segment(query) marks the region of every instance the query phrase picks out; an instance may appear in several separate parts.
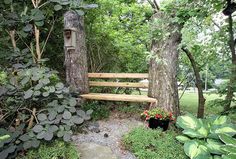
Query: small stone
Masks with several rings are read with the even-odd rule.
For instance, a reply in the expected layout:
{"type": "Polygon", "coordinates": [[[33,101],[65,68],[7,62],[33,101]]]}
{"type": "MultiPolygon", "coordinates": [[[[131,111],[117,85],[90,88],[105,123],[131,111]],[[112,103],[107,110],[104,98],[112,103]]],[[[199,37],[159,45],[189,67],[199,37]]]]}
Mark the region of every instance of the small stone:
{"type": "Polygon", "coordinates": [[[100,131],[101,130],[97,129],[96,128],[95,133],[99,133],[100,131]]]}
{"type": "Polygon", "coordinates": [[[107,133],[105,133],[104,136],[106,138],[108,138],[109,137],[107,133]]]}

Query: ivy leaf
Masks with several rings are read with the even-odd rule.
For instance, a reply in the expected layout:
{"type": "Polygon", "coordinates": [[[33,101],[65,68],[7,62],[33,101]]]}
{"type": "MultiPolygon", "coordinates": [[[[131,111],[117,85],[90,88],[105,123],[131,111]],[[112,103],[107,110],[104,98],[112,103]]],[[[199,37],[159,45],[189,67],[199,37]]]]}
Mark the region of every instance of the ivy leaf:
{"type": "Polygon", "coordinates": [[[80,10],[76,10],[77,14],[81,16],[83,16],[85,14],[84,11],[80,10]]]}
{"type": "Polygon", "coordinates": [[[45,97],[48,97],[49,96],[49,92],[43,92],[43,94],[41,94],[45,97]]]}
{"type": "Polygon", "coordinates": [[[55,85],[57,86],[55,86],[57,90],[60,90],[64,88],[64,84],[60,82],[55,85]]]}
{"type": "Polygon", "coordinates": [[[34,27],[30,24],[27,24],[23,29],[23,31],[28,32],[30,32],[33,28],[34,27]]]}
{"type": "Polygon", "coordinates": [[[48,132],[52,132],[52,133],[56,132],[59,128],[55,125],[53,125],[48,128],[48,132]]]}
{"type": "Polygon", "coordinates": [[[82,124],[84,121],[84,119],[77,116],[73,116],[72,119],[72,121],[76,124],[82,124]]]}
{"type": "Polygon", "coordinates": [[[38,114],[37,118],[39,119],[37,120],[44,121],[48,118],[47,117],[46,115],[41,113],[42,114],[38,114]]]}
{"type": "Polygon", "coordinates": [[[31,141],[26,141],[25,143],[24,141],[23,148],[26,150],[32,147],[31,141]]]}
{"type": "Polygon", "coordinates": [[[65,133],[64,131],[60,131],[57,133],[57,137],[63,137],[65,133]]]}
{"type": "Polygon", "coordinates": [[[43,13],[40,9],[36,8],[34,9],[32,9],[31,12],[31,16],[33,20],[37,22],[40,21],[44,20],[45,18],[44,14],[43,13]]]}
{"type": "Polygon", "coordinates": [[[87,110],[86,113],[87,115],[91,115],[93,112],[93,110],[91,109],[87,110]]]}
{"type": "Polygon", "coordinates": [[[38,138],[36,139],[43,139],[45,137],[46,131],[42,131],[38,133],[36,137],[38,138]]]}
{"type": "Polygon", "coordinates": [[[54,120],[56,118],[57,114],[57,112],[55,111],[51,111],[50,110],[48,119],[50,120],[54,120]]]}
{"type": "Polygon", "coordinates": [[[62,8],[62,6],[58,4],[54,6],[54,10],[57,11],[61,10],[62,8]]]}
{"type": "Polygon", "coordinates": [[[25,86],[25,84],[29,82],[30,78],[31,77],[24,77],[21,81],[21,85],[25,86]]]}
{"type": "Polygon", "coordinates": [[[31,137],[27,134],[25,134],[21,136],[20,137],[19,139],[24,142],[29,140],[31,137]]]}
{"type": "Polygon", "coordinates": [[[77,106],[76,105],[77,103],[75,98],[70,98],[69,103],[71,107],[77,106]]]}
{"type": "Polygon", "coordinates": [[[64,136],[63,135],[63,140],[66,142],[70,141],[71,137],[71,134],[66,132],[64,136]]]}
{"type": "Polygon", "coordinates": [[[44,21],[35,21],[35,24],[40,27],[42,27],[44,25],[44,21]]]}
{"type": "Polygon", "coordinates": [[[63,114],[63,118],[67,120],[71,118],[72,116],[70,112],[69,111],[65,111],[63,114]]]}
{"type": "Polygon", "coordinates": [[[42,125],[35,125],[32,130],[36,133],[38,133],[42,131],[44,130],[42,129],[44,129],[42,125]]]}
{"type": "Polygon", "coordinates": [[[45,140],[48,141],[52,140],[53,136],[53,133],[51,132],[46,132],[45,136],[44,137],[45,140]]]}
{"type": "Polygon", "coordinates": [[[33,95],[36,96],[38,96],[42,93],[39,91],[35,91],[33,95]]]}
{"type": "Polygon", "coordinates": [[[25,92],[24,93],[24,99],[28,99],[29,98],[33,95],[33,91],[31,89],[25,92]]]}
{"type": "Polygon", "coordinates": [[[39,147],[40,143],[40,141],[35,139],[31,141],[32,143],[31,142],[32,146],[32,147],[37,148],[39,147]]]}
{"type": "Polygon", "coordinates": [[[60,113],[63,112],[65,110],[65,106],[64,105],[60,105],[62,106],[59,106],[57,110],[59,114],[60,113]]]}

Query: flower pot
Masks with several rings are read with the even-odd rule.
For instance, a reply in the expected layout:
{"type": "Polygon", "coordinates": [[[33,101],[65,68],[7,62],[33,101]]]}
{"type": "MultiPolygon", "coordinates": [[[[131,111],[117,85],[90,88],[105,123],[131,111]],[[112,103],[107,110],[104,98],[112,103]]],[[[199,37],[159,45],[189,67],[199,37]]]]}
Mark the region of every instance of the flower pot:
{"type": "Polygon", "coordinates": [[[169,124],[169,120],[163,120],[152,118],[150,118],[149,121],[149,128],[155,129],[159,127],[163,129],[163,131],[166,131],[168,128],[169,124]]]}

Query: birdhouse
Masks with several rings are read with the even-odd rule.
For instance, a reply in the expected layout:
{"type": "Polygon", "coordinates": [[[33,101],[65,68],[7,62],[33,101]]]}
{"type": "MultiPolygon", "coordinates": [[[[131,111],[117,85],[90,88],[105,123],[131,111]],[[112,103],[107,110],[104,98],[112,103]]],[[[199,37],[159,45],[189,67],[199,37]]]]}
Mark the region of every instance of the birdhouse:
{"type": "Polygon", "coordinates": [[[64,44],[66,49],[69,50],[75,50],[76,46],[76,35],[77,29],[75,28],[65,28],[64,31],[64,44]]]}

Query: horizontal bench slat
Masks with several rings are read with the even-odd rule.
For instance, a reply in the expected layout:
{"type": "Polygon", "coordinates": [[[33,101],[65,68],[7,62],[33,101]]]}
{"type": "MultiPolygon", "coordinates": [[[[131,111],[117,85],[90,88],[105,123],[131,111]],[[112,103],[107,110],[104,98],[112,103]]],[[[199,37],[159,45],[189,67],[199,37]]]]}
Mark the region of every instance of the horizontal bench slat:
{"type": "Polygon", "coordinates": [[[112,87],[119,87],[134,88],[148,88],[148,83],[137,83],[121,82],[101,82],[93,81],[89,81],[89,86],[97,86],[101,87],[99,86],[112,87]]]}
{"type": "Polygon", "coordinates": [[[148,74],[144,73],[88,73],[88,77],[91,78],[142,78],[140,79],[144,78],[148,78],[148,74]]]}
{"type": "Polygon", "coordinates": [[[152,103],[156,102],[156,99],[155,98],[151,98],[147,96],[143,95],[132,95],[116,94],[110,94],[94,93],[88,93],[90,94],[86,94],[80,95],[80,96],[86,99],[100,100],[111,101],[120,101],[137,102],[148,102],[152,103]]]}

